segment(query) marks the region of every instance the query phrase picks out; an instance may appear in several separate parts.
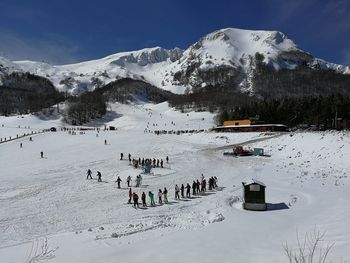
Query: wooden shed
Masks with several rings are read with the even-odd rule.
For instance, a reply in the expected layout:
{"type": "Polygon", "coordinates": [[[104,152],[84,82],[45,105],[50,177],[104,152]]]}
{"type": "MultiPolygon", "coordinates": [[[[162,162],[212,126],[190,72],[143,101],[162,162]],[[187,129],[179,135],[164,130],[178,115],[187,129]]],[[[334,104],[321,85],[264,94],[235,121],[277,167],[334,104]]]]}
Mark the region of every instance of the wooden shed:
{"type": "Polygon", "coordinates": [[[267,209],[267,206],[265,200],[265,191],[266,185],[258,180],[252,179],[251,181],[247,182],[243,182],[243,195],[244,197],[243,208],[247,210],[263,211],[267,209]]]}

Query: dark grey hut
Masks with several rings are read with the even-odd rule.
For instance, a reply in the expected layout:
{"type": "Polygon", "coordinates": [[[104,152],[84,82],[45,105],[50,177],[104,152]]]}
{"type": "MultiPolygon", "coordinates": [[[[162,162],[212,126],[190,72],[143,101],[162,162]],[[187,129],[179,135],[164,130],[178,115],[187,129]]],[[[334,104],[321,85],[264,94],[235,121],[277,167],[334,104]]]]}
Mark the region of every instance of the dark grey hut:
{"type": "Polygon", "coordinates": [[[267,206],[265,202],[265,191],[266,185],[258,180],[252,179],[251,181],[247,182],[243,182],[243,195],[244,197],[243,208],[247,210],[263,211],[267,209],[267,206]]]}

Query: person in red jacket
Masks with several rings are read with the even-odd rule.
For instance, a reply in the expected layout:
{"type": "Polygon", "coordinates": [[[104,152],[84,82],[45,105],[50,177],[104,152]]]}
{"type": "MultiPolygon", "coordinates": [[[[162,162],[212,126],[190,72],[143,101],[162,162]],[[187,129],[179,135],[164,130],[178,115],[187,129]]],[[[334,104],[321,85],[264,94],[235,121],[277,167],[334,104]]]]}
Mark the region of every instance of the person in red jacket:
{"type": "Polygon", "coordinates": [[[138,195],[134,192],[132,196],[133,196],[134,206],[133,204],[134,208],[139,207],[138,199],[139,199],[138,195]]]}

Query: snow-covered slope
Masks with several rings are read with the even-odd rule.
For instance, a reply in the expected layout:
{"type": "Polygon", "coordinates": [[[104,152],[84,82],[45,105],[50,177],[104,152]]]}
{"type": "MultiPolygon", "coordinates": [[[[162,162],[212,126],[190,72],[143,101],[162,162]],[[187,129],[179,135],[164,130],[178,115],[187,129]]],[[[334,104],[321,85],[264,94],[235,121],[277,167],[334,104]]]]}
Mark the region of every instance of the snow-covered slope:
{"type": "MultiPolygon", "coordinates": [[[[59,90],[67,90],[76,93],[83,90],[91,90],[100,85],[106,84],[117,79],[126,77],[135,79],[144,80],[143,72],[153,71],[151,69],[160,67],[165,63],[171,63],[179,58],[182,54],[182,50],[177,48],[172,50],[168,50],[158,47],[153,48],[148,48],[132,52],[124,52],[111,55],[101,59],[93,60],[74,64],[55,66],[40,62],[26,61],[18,61],[14,62],[23,70],[49,78],[59,90]]],[[[157,80],[155,83],[150,79],[146,79],[152,84],[157,84],[157,80]]]]}
{"type": "Polygon", "coordinates": [[[284,68],[292,69],[299,65],[304,64],[312,68],[317,68],[333,70],[339,73],[350,74],[349,66],[336,65],[314,57],[310,54],[298,48],[294,42],[282,33],[277,31],[258,31],[227,28],[210,33],[184,51],[178,48],[168,50],[160,47],[148,48],[136,51],[118,53],[104,58],[74,64],[55,66],[40,62],[24,61],[18,61],[14,63],[23,70],[49,78],[58,89],[70,91],[74,93],[83,90],[90,90],[119,78],[127,77],[146,81],[160,88],[177,93],[184,93],[187,88],[200,87],[225,82],[229,83],[238,82],[242,90],[252,92],[252,84],[251,79],[254,73],[255,61],[255,54],[259,53],[264,56],[263,61],[273,66],[277,69],[284,68]]]}
{"type": "Polygon", "coordinates": [[[20,71],[22,70],[20,66],[19,65],[8,60],[2,57],[0,57],[0,85],[2,84],[1,80],[1,76],[5,74],[9,74],[16,71],[20,71]]]}
{"type": "MultiPolygon", "coordinates": [[[[350,230],[348,223],[350,212],[349,200],[350,196],[350,136],[349,132],[303,132],[278,136],[258,133],[210,133],[157,135],[144,132],[145,128],[154,129],[192,129],[207,128],[213,125],[213,114],[206,112],[196,112],[182,113],[168,107],[168,103],[156,104],[113,104],[111,115],[105,119],[105,123],[91,123],[102,127],[106,124],[118,127],[116,131],[90,131],[73,134],[61,130],[34,135],[31,142],[27,137],[0,144],[0,203],[0,263],[34,262],[54,263],[139,262],[193,262],[200,259],[202,263],[217,262],[288,262],[282,245],[286,243],[296,252],[298,248],[296,230],[302,242],[305,233],[312,234],[315,229],[326,234],[320,244],[323,248],[334,243],[327,262],[349,262],[350,230]],[[167,187],[169,191],[169,203],[137,209],[127,204],[128,194],[126,179],[129,175],[134,179],[142,171],[131,166],[127,160],[118,160],[122,151],[126,157],[129,152],[133,158],[170,158],[163,168],[154,168],[151,175],[143,175],[142,187],[131,187],[139,195],[167,187]],[[258,179],[266,184],[266,200],[270,210],[261,212],[242,210],[242,183],[253,178],[258,179]],[[174,200],[174,184],[191,183],[200,178],[202,172],[206,178],[217,175],[219,188],[193,197],[174,200]],[[256,140],[244,147],[263,147],[270,157],[240,157],[224,156],[223,151],[233,150],[216,147],[256,140]],[[86,171],[89,167],[93,172],[93,180],[86,180],[86,171]],[[122,180],[122,189],[118,189],[115,183],[118,175],[122,180]],[[96,171],[101,171],[103,182],[97,183],[96,171]],[[40,158],[40,151],[44,152],[44,158],[40,158]]],[[[0,138],[14,136],[31,130],[35,131],[54,126],[66,125],[58,118],[44,120],[31,115],[0,117],[0,138]]]]}

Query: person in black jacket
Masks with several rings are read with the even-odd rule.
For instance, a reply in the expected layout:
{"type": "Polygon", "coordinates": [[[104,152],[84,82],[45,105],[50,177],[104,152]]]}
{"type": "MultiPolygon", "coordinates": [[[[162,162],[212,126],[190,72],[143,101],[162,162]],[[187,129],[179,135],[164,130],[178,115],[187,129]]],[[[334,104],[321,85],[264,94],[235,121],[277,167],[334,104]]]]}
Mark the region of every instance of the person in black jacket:
{"type": "Polygon", "coordinates": [[[120,177],[118,175],[118,177],[116,181],[118,185],[119,190],[121,188],[120,185],[121,181],[122,181],[120,177]]]}
{"type": "Polygon", "coordinates": [[[98,182],[102,182],[101,175],[101,174],[98,170],[97,172],[98,182]]]}
{"type": "Polygon", "coordinates": [[[85,179],[92,179],[92,172],[89,168],[87,171],[87,178],[85,179]]]}
{"type": "Polygon", "coordinates": [[[142,201],[142,203],[143,207],[147,207],[146,200],[146,196],[145,192],[143,192],[141,197],[142,201]]]}
{"type": "Polygon", "coordinates": [[[184,188],[185,190],[184,184],[182,184],[180,190],[181,188],[181,197],[184,198],[185,198],[184,193],[184,188]]]}
{"type": "Polygon", "coordinates": [[[197,184],[196,181],[193,181],[192,188],[192,194],[195,195],[196,195],[197,184]]]}
{"type": "Polygon", "coordinates": [[[186,189],[186,197],[188,198],[192,197],[190,195],[191,191],[191,187],[187,182],[186,189]]]}

